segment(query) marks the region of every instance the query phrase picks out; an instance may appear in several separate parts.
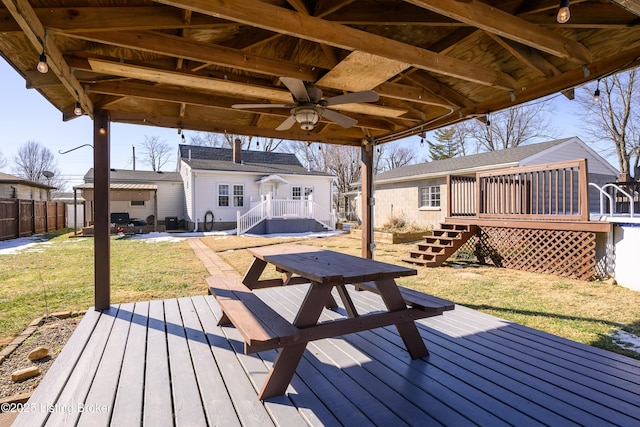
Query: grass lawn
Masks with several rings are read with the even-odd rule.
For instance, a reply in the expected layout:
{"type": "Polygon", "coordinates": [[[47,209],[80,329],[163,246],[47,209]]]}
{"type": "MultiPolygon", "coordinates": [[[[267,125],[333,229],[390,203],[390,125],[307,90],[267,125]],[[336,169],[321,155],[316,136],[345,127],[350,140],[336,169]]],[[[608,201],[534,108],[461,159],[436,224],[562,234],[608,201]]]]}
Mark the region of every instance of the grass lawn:
{"type": "MultiPolygon", "coordinates": [[[[640,336],[640,293],[605,282],[590,282],[483,266],[453,265],[437,268],[417,268],[419,275],[400,279],[400,284],[512,321],[574,340],[640,359],[640,354],[616,346],[610,334],[621,329],[640,336]]],[[[9,340],[21,331],[32,320],[48,312],[88,309],[93,303],[93,238],[69,239],[68,235],[48,236],[48,243],[14,255],[0,255],[0,342],[9,340]]],[[[117,303],[207,294],[205,279],[208,273],[185,241],[169,242],[160,239],[138,240],[113,237],[111,248],[112,266],[112,302],[117,303]]],[[[333,237],[306,239],[221,236],[206,237],[201,240],[219,254],[239,272],[245,272],[252,259],[245,248],[286,242],[315,245],[360,256],[360,240],[343,235],[333,237]]],[[[381,244],[376,245],[375,259],[398,264],[414,244],[381,244]]],[[[264,273],[275,275],[275,270],[264,273]]]]}

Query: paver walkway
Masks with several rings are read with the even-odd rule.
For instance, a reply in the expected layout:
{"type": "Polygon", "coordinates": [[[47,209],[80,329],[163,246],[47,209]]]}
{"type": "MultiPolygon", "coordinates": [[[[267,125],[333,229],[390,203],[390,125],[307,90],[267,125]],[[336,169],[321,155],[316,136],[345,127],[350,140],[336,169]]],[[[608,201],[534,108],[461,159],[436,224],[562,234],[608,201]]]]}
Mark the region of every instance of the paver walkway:
{"type": "Polygon", "coordinates": [[[187,238],[188,242],[196,255],[202,262],[209,272],[210,275],[240,276],[240,274],[232,267],[228,264],[216,253],[198,238],[187,238]]]}

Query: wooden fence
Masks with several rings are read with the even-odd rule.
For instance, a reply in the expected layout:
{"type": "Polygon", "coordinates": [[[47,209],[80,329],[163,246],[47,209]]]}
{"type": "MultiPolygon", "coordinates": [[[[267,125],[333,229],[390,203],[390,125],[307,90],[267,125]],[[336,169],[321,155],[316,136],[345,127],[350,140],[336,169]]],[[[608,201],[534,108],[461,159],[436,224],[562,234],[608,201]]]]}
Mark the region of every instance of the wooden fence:
{"type": "Polygon", "coordinates": [[[15,199],[0,199],[0,240],[6,240],[54,231],[59,229],[63,229],[66,225],[65,216],[65,202],[55,202],[15,199]]]}

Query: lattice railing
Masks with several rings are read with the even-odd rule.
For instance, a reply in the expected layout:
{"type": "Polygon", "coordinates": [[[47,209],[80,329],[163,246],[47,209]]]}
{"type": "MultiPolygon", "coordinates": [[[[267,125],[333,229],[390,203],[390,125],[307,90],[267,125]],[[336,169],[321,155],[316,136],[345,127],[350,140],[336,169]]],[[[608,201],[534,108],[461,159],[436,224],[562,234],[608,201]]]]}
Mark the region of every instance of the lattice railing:
{"type": "Polygon", "coordinates": [[[593,279],[596,275],[596,237],[594,232],[557,230],[526,229],[503,227],[481,227],[479,236],[480,244],[475,246],[475,253],[478,261],[506,268],[587,280],[593,279]]]}

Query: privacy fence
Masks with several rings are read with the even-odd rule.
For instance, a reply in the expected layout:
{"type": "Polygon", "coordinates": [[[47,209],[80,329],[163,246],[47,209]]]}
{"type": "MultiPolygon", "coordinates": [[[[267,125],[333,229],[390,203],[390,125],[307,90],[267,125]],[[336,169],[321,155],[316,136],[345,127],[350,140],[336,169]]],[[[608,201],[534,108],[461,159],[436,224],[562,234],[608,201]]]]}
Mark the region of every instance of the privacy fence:
{"type": "Polygon", "coordinates": [[[64,202],[55,202],[15,199],[0,199],[0,240],[6,240],[54,231],[60,229],[65,228],[65,206],[64,202]]]}

